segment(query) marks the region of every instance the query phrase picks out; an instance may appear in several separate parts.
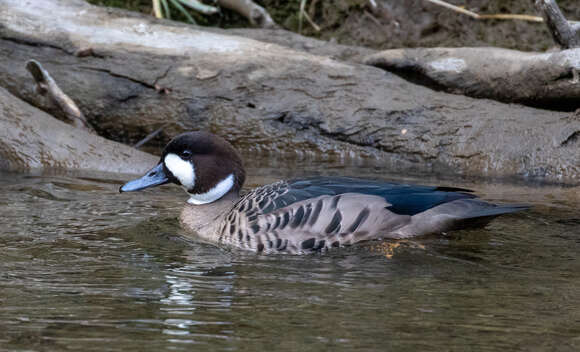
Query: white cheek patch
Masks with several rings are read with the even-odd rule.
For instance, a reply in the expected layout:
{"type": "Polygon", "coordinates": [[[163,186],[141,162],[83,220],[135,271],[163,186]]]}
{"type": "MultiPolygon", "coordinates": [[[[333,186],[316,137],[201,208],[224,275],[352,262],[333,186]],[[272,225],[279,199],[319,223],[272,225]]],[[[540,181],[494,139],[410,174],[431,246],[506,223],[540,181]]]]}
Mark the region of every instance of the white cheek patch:
{"type": "Polygon", "coordinates": [[[192,194],[188,202],[189,204],[198,205],[205,204],[213,202],[217,200],[223,196],[231,190],[234,184],[234,176],[235,175],[231,174],[225,178],[218,183],[211,189],[208,192],[200,194],[192,194]]]}
{"type": "Polygon", "coordinates": [[[195,172],[193,164],[180,158],[178,155],[171,153],[166,155],[164,159],[164,163],[168,170],[178,179],[181,184],[186,190],[193,189],[195,182],[195,172]]]}

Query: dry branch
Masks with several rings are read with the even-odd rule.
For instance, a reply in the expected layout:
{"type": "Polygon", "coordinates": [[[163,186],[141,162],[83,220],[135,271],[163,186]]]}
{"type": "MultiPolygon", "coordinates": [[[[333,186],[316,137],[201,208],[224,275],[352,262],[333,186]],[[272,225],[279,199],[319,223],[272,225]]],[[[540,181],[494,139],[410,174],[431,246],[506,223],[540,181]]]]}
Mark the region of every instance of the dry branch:
{"type": "Polygon", "coordinates": [[[556,43],[563,49],[576,48],[580,47],[580,25],[576,23],[573,24],[566,20],[560,9],[554,0],[536,0],[535,4],[537,8],[542,14],[547,25],[556,43]]]}
{"type": "Polygon", "coordinates": [[[74,101],[62,91],[48,72],[44,69],[40,63],[34,60],[31,60],[26,63],[26,68],[33,77],[37,85],[37,92],[42,95],[48,97],[64,114],[68,121],[72,123],[76,127],[92,132],[94,131],[74,101]]]}
{"type": "Polygon", "coordinates": [[[166,123],[159,128],[146,136],[141,140],[134,145],[133,147],[137,149],[141,148],[141,147],[160,134],[167,125],[166,123]]]}
{"type": "Polygon", "coordinates": [[[536,22],[541,22],[543,21],[541,17],[529,15],[521,14],[486,14],[482,15],[455,5],[446,2],[441,0],[425,0],[427,1],[440,6],[445,7],[459,13],[466,15],[475,19],[490,19],[513,20],[522,20],[536,22]]]}
{"type": "Polygon", "coordinates": [[[276,23],[273,20],[267,11],[262,7],[258,5],[251,0],[216,0],[219,5],[237,12],[245,17],[249,20],[252,25],[258,26],[264,28],[273,28],[277,27],[276,23]]]}
{"type": "Polygon", "coordinates": [[[299,10],[299,18],[298,16],[299,23],[299,27],[298,32],[302,34],[302,19],[305,18],[310,25],[315,29],[318,33],[321,29],[311,18],[308,14],[306,10],[305,11],[306,0],[301,0],[299,10]]]}

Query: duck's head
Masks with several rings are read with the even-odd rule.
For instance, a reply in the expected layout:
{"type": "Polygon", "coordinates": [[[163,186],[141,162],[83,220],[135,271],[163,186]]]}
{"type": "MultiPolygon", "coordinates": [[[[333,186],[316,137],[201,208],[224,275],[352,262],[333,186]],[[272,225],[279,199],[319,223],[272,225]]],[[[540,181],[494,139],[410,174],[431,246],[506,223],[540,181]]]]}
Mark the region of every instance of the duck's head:
{"type": "Polygon", "coordinates": [[[137,191],[171,182],[182,186],[190,196],[189,204],[204,204],[214,202],[230,192],[238,193],[245,180],[245,173],[240,155],[231,144],[222,138],[212,134],[203,132],[189,132],[177,136],[168,143],[162,154],[159,164],[150,170],[143,177],[128,182],[120,188],[120,192],[126,192],[137,191]]]}

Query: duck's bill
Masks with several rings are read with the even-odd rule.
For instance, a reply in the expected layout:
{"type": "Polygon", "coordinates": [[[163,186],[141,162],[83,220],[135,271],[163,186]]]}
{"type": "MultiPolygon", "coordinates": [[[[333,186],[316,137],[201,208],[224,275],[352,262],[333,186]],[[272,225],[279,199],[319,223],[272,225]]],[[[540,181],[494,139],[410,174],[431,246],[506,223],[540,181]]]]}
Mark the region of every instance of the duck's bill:
{"type": "Polygon", "coordinates": [[[137,191],[156,186],[164,184],[169,182],[168,178],[164,171],[163,164],[161,163],[149,171],[143,176],[141,178],[130,181],[120,187],[119,192],[130,192],[137,191]]]}

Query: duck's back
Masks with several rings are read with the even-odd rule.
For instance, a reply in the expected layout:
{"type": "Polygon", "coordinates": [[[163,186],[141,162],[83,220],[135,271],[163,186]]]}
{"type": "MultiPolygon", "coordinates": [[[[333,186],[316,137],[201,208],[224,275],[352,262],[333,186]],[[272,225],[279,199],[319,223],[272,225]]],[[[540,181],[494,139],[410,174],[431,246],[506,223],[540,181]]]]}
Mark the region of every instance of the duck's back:
{"type": "Polygon", "coordinates": [[[219,242],[255,251],[300,253],[351,244],[365,240],[381,238],[401,238],[446,231],[467,226],[498,215],[523,209],[517,206],[498,206],[480,201],[467,189],[410,185],[343,177],[313,177],[278,182],[257,188],[244,195],[228,214],[219,230],[219,242]]]}

